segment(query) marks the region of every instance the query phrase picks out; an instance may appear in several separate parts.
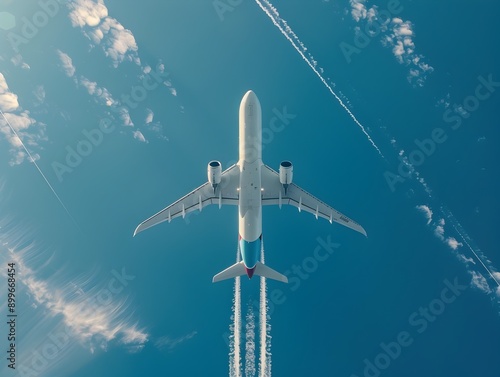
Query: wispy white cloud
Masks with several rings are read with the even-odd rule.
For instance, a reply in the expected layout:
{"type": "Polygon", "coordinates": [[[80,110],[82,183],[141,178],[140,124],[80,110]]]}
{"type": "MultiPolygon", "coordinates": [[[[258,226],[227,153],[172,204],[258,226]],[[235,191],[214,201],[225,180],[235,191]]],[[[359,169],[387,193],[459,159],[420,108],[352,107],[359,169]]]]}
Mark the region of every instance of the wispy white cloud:
{"type": "Polygon", "coordinates": [[[61,51],[62,50],[57,50],[57,53],[60,60],[62,64],[62,67],[64,71],[68,77],[73,77],[75,73],[76,70],[73,64],[71,57],[67,54],[61,51]]]}
{"type": "MultiPolygon", "coordinates": [[[[98,351],[105,351],[110,347],[119,347],[129,352],[139,352],[149,340],[150,335],[133,320],[127,293],[134,284],[135,277],[127,269],[119,268],[103,275],[95,271],[75,275],[59,264],[56,254],[38,245],[35,234],[26,224],[15,222],[13,218],[3,213],[0,219],[0,263],[6,266],[8,261],[16,264],[17,276],[17,310],[23,314],[22,331],[17,334],[16,341],[24,346],[19,348],[16,367],[19,376],[30,376],[49,377],[57,375],[62,369],[67,374],[73,374],[84,365],[92,360],[91,354],[98,351]]],[[[0,207],[10,195],[4,187],[4,181],[0,179],[0,207]]],[[[0,302],[0,311],[6,311],[6,302],[0,302]]],[[[5,278],[7,270],[1,269],[0,278],[5,278]]]]}
{"type": "MultiPolygon", "coordinates": [[[[448,211],[441,208],[441,214],[444,214],[451,223],[454,230],[458,233],[465,243],[476,259],[469,258],[457,250],[465,245],[461,242],[457,241],[455,237],[447,236],[445,228],[446,222],[444,218],[440,218],[437,222],[433,222],[433,210],[427,205],[419,205],[415,208],[420,212],[424,214],[427,220],[427,225],[433,229],[434,235],[451,249],[459,261],[463,263],[466,267],[467,272],[471,275],[471,286],[476,288],[487,294],[492,294],[493,290],[490,287],[486,278],[474,268],[480,265],[485,268],[494,283],[496,289],[495,292],[498,297],[500,297],[500,272],[496,272],[490,261],[486,259],[479,249],[475,250],[475,247],[471,246],[472,241],[463,230],[460,225],[448,211]],[[476,260],[480,263],[476,265],[476,260]]],[[[500,301],[497,302],[500,306],[500,301]]]]}
{"type": "Polygon", "coordinates": [[[171,93],[173,96],[177,96],[177,90],[175,88],[171,87],[169,89],[171,93]]]}
{"type": "Polygon", "coordinates": [[[450,107],[451,103],[451,97],[450,93],[447,93],[444,97],[438,100],[435,106],[438,107],[443,107],[446,109],[450,107]]]}
{"type": "Polygon", "coordinates": [[[152,132],[158,138],[165,141],[169,141],[168,137],[166,137],[163,133],[163,127],[160,122],[156,121],[148,124],[146,124],[148,131],[152,132]]]}
{"type": "Polygon", "coordinates": [[[138,47],[132,32],[126,28],[114,18],[108,16],[108,9],[104,3],[104,0],[75,0],[67,4],[70,10],[69,17],[73,26],[81,28],[84,34],[95,44],[101,46],[107,56],[111,58],[115,67],[126,59],[140,65],[140,60],[138,54],[138,47]]]}
{"type": "Polygon", "coordinates": [[[147,143],[147,141],[145,137],[144,136],[141,131],[137,130],[136,129],[133,133],[134,139],[139,140],[141,142],[147,143]]]}
{"type": "MultiPolygon", "coordinates": [[[[177,90],[173,87],[171,82],[170,80],[166,80],[164,83],[164,85],[168,87],[170,91],[173,96],[177,96],[177,90]]],[[[164,71],[164,66],[163,69],[164,71]]]]}
{"type": "MultiPolygon", "coordinates": [[[[496,281],[500,281],[500,272],[493,272],[493,275],[496,281]]],[[[496,287],[496,294],[499,298],[500,296],[500,286],[496,287]]]]}
{"type": "Polygon", "coordinates": [[[351,14],[354,20],[358,22],[362,19],[366,19],[367,10],[363,0],[352,0],[350,1],[351,7],[351,14]]]}
{"type": "Polygon", "coordinates": [[[416,208],[422,212],[425,216],[427,220],[427,225],[431,224],[433,212],[432,211],[427,205],[418,205],[416,208]]]}
{"type": "MultiPolygon", "coordinates": [[[[379,17],[378,7],[374,4],[371,8],[366,5],[366,0],[350,0],[351,17],[358,23],[363,21],[371,26],[375,21],[380,31],[382,44],[391,49],[393,54],[399,63],[408,66],[409,70],[407,78],[410,83],[416,86],[423,86],[426,78],[429,73],[433,72],[434,68],[424,61],[424,56],[417,53],[414,41],[415,34],[413,25],[410,21],[397,17],[390,19],[379,17]]],[[[355,31],[357,34],[362,33],[362,29],[356,26],[355,31]]],[[[375,31],[367,31],[371,37],[375,36],[375,31]]]]}
{"type": "Polygon", "coordinates": [[[185,342],[191,339],[196,335],[197,335],[197,331],[192,331],[192,332],[178,338],[168,337],[170,336],[165,336],[161,337],[156,340],[155,345],[158,349],[163,350],[171,351],[177,346],[180,344],[185,342]]]}
{"type": "Polygon", "coordinates": [[[457,253],[457,256],[459,260],[463,263],[468,264],[468,263],[475,264],[477,263],[471,258],[468,258],[464,255],[460,253],[457,253]]]}
{"type": "MultiPolygon", "coordinates": [[[[453,250],[457,250],[458,248],[463,246],[463,244],[457,241],[454,237],[445,235],[445,228],[446,223],[445,219],[442,218],[432,225],[435,236],[453,250]]],[[[415,207],[419,212],[423,213],[427,221],[427,225],[431,225],[433,218],[433,212],[431,208],[427,205],[419,205],[415,207]]]]}
{"type": "Polygon", "coordinates": [[[434,68],[424,61],[424,56],[416,53],[416,49],[414,41],[414,25],[409,21],[404,21],[400,18],[393,18],[390,25],[390,31],[383,40],[383,43],[392,49],[394,55],[399,63],[409,67],[409,73],[407,78],[410,83],[419,86],[423,86],[426,78],[428,74],[433,72],[434,68]]]}
{"type": "Polygon", "coordinates": [[[351,10],[351,15],[355,21],[367,20],[373,22],[377,17],[377,6],[375,5],[370,8],[367,8],[365,0],[350,0],[351,10]]]}
{"type": "Polygon", "coordinates": [[[105,53],[113,60],[115,67],[126,58],[129,60],[134,62],[138,65],[140,65],[140,60],[137,54],[138,48],[134,37],[131,31],[123,27],[116,19],[107,17],[101,24],[100,29],[103,35],[103,40],[105,53]]]}
{"type": "Polygon", "coordinates": [[[89,0],[75,0],[77,1],[72,1],[69,5],[71,11],[69,15],[71,21],[73,26],[86,27],[84,26],[94,27],[98,26],[101,22],[101,20],[108,16],[108,8],[104,5],[104,1],[100,0],[95,1],[89,0]]]}
{"type": "Polygon", "coordinates": [[[121,104],[121,102],[115,99],[107,88],[99,86],[97,82],[93,81],[82,75],[76,75],[76,68],[71,59],[68,55],[57,51],[62,61],[66,62],[66,73],[69,77],[73,77],[77,86],[85,89],[89,95],[93,97],[96,103],[106,107],[112,117],[117,118],[123,126],[132,127],[134,124],[131,118],[129,109],[121,104]],[[71,73],[71,76],[67,73],[71,73]]]}
{"type": "Polygon", "coordinates": [[[8,112],[16,110],[19,106],[18,99],[17,95],[16,95],[10,91],[4,75],[0,72],[0,109],[4,112],[8,112]]]}
{"type": "Polygon", "coordinates": [[[81,76],[78,82],[79,85],[86,89],[89,95],[93,95],[97,94],[99,97],[102,93],[102,91],[103,90],[99,88],[101,92],[97,93],[96,92],[98,88],[97,83],[97,82],[92,81],[85,77],[81,76]]]}
{"type": "Polygon", "coordinates": [[[16,54],[10,59],[12,64],[25,70],[29,70],[32,68],[25,62],[24,62],[23,58],[20,54],[16,54]]]}
{"type": "Polygon", "coordinates": [[[497,281],[500,281],[500,272],[493,272],[493,275],[497,281]]]}
{"type": "Polygon", "coordinates": [[[114,110],[118,113],[118,115],[121,120],[123,125],[129,127],[130,127],[134,126],[134,122],[133,124],[129,111],[130,110],[126,107],[122,106],[114,110]]]}
{"type": "Polygon", "coordinates": [[[441,218],[436,226],[435,224],[434,233],[438,239],[439,238],[442,241],[446,240],[445,239],[444,234],[444,230],[445,220],[441,218]]]}
{"type": "Polygon", "coordinates": [[[146,113],[145,124],[149,124],[153,122],[154,117],[154,113],[151,109],[147,108],[146,111],[146,113]]]}
{"type": "MultiPolygon", "coordinates": [[[[45,133],[45,125],[32,118],[29,111],[22,109],[18,101],[18,96],[10,90],[4,75],[0,72],[0,109],[4,114],[5,117],[12,127],[23,140],[27,147],[35,148],[39,147],[39,142],[47,140],[45,133]]],[[[13,133],[5,119],[0,114],[0,134],[3,134],[11,148],[10,150],[12,158],[9,165],[17,165],[23,162],[26,158],[26,153],[19,138],[13,133]]],[[[32,156],[36,161],[40,156],[32,151],[32,156]]]]}
{"type": "Polygon", "coordinates": [[[493,293],[486,279],[481,273],[474,271],[470,271],[471,279],[471,286],[476,288],[487,294],[493,293]]]}
{"type": "Polygon", "coordinates": [[[462,247],[463,245],[462,243],[457,241],[454,237],[449,237],[446,239],[446,243],[451,249],[455,250],[459,247],[462,247]]]}
{"type": "MultiPolygon", "coordinates": [[[[10,258],[24,273],[18,277],[18,281],[26,287],[36,307],[43,307],[47,314],[53,317],[59,317],[77,339],[88,347],[92,352],[97,348],[106,349],[108,342],[116,339],[123,344],[142,345],[146,343],[149,336],[145,331],[138,328],[137,324],[131,323],[127,318],[125,310],[127,306],[125,301],[119,299],[104,288],[89,287],[93,278],[84,278],[72,279],[72,281],[85,280],[76,291],[74,285],[60,279],[46,280],[39,278],[35,272],[26,264],[26,260],[33,258],[34,248],[26,248],[19,251],[9,247],[10,258]]],[[[115,276],[115,281],[120,281],[115,276]]],[[[114,273],[119,276],[118,272],[114,273]]]]}
{"type": "Polygon", "coordinates": [[[33,91],[33,93],[36,99],[36,103],[39,105],[44,103],[46,95],[46,93],[43,85],[38,85],[33,91]]]}

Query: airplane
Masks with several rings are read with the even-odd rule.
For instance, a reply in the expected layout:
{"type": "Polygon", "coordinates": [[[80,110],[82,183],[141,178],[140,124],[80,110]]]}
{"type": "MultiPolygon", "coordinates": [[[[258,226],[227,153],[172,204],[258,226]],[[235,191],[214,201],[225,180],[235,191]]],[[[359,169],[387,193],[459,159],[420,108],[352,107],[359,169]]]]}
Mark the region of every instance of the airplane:
{"type": "Polygon", "coordinates": [[[302,189],[293,182],[293,164],[289,161],[282,161],[277,172],[262,162],[262,114],[259,99],[253,91],[249,90],[242,98],[239,109],[239,161],[235,164],[223,171],[220,161],[209,161],[207,169],[208,181],[138,225],[134,232],[134,236],[140,232],[160,223],[182,216],[194,211],[200,211],[210,204],[238,206],[239,220],[239,249],[241,260],[214,276],[213,283],[247,274],[250,279],[254,275],[265,277],[286,283],[288,278],[259,261],[262,244],[262,205],[291,205],[297,207],[299,212],[303,210],[312,213],[316,218],[321,217],[345,226],[367,236],[362,226],[302,189]]]}

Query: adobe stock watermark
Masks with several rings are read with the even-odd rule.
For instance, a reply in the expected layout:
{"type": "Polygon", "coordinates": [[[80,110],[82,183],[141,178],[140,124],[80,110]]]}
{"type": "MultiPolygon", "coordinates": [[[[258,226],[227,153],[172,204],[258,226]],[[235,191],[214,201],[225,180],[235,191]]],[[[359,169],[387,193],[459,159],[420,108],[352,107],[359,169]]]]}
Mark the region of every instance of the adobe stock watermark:
{"type": "MultiPolygon", "coordinates": [[[[71,173],[83,162],[84,158],[89,156],[93,151],[97,147],[102,143],[106,135],[110,134],[117,128],[113,123],[112,118],[106,117],[100,121],[97,127],[89,130],[85,129],[82,132],[82,138],[73,145],[65,146],[66,154],[63,162],[57,161],[52,161],[51,166],[59,182],[63,181],[65,174],[71,173]]],[[[122,94],[121,99],[121,103],[127,106],[111,106],[110,111],[119,117],[123,114],[123,110],[135,109],[139,103],[146,100],[149,92],[158,88],[161,84],[165,82],[169,75],[157,66],[155,71],[152,71],[147,75],[143,77],[141,85],[134,86],[129,94],[122,94]]]]}
{"type": "Polygon", "coordinates": [[[50,20],[54,18],[60,11],[60,5],[68,2],[68,0],[41,0],[37,1],[38,9],[31,17],[22,16],[18,22],[13,14],[6,12],[0,12],[0,29],[7,31],[7,39],[15,52],[19,52],[19,47],[28,43],[38,35],[39,31],[47,26],[50,20]],[[12,30],[19,26],[19,30],[12,30]]]}
{"type": "MultiPolygon", "coordinates": [[[[330,235],[328,235],[325,240],[320,237],[316,237],[317,244],[313,250],[311,255],[304,258],[301,263],[292,265],[290,269],[286,270],[284,274],[289,280],[289,286],[287,286],[291,292],[295,292],[301,287],[303,282],[309,279],[311,275],[315,273],[323,262],[327,261],[335,251],[337,249],[341,246],[339,243],[333,242],[330,235]]],[[[274,288],[269,295],[269,315],[273,314],[275,307],[285,303],[287,298],[285,291],[279,288],[274,288]]]]}
{"type": "MultiPolygon", "coordinates": [[[[271,316],[277,306],[283,305],[287,299],[287,291],[294,292],[298,290],[302,286],[303,282],[308,280],[319,268],[320,265],[329,259],[336,249],[340,248],[341,244],[332,241],[331,236],[327,235],[326,240],[321,237],[316,238],[317,244],[310,255],[304,258],[300,264],[294,264],[283,273],[288,278],[289,282],[286,286],[286,290],[279,288],[275,288],[270,291],[267,296],[268,302],[268,310],[267,314],[271,316]]],[[[260,304],[258,300],[254,300],[251,304],[258,313],[260,309],[260,304]]],[[[230,334],[226,332],[222,336],[228,347],[230,334]]]]}
{"type": "MultiPolygon", "coordinates": [[[[63,356],[71,344],[71,340],[74,335],[70,326],[64,325],[64,329],[55,330],[49,333],[44,343],[39,346],[18,367],[20,376],[23,377],[35,377],[47,371],[50,365],[63,356]]],[[[105,288],[100,289],[96,294],[90,297],[81,304],[87,310],[100,310],[112,304],[114,297],[122,292],[136,276],[127,274],[124,267],[120,272],[113,269],[111,273],[113,276],[108,282],[105,288]]]]}
{"type": "MultiPolygon", "coordinates": [[[[397,169],[397,173],[389,171],[385,171],[383,175],[391,191],[395,192],[397,184],[405,182],[412,174],[414,168],[422,165],[431,156],[436,152],[438,145],[443,143],[448,140],[449,136],[445,128],[437,127],[431,131],[430,137],[422,140],[414,139],[415,148],[406,156],[400,154],[399,158],[400,162],[397,169]]],[[[478,83],[474,91],[474,93],[464,98],[461,105],[455,105],[453,110],[447,107],[442,116],[443,121],[448,124],[449,128],[453,131],[458,130],[462,125],[464,120],[469,118],[471,114],[479,109],[481,102],[488,100],[500,86],[500,82],[494,81],[491,73],[486,78],[482,76],[477,76],[478,83]]]]}
{"type": "MultiPolygon", "coordinates": [[[[262,136],[261,140],[256,140],[257,143],[261,141],[261,146],[262,150],[269,144],[274,140],[276,134],[283,132],[291,123],[297,116],[296,114],[289,113],[286,106],[282,106],[281,110],[275,107],[272,110],[273,116],[262,130],[262,136]]],[[[190,222],[189,218],[194,214],[198,215],[200,212],[199,210],[195,210],[186,214],[184,220],[189,226],[190,222]]],[[[225,166],[223,164],[222,168],[225,169],[231,166],[238,161],[233,160],[228,162],[225,166]]],[[[221,188],[222,190],[225,186],[223,185],[228,181],[223,181],[221,188]]]]}
{"type": "MultiPolygon", "coordinates": [[[[468,287],[467,285],[462,285],[458,283],[458,277],[451,282],[447,279],[443,280],[444,287],[441,291],[439,297],[432,300],[426,305],[411,313],[408,318],[408,323],[411,329],[401,331],[388,343],[382,342],[379,346],[381,350],[375,357],[363,359],[364,368],[361,376],[368,377],[379,377],[383,371],[390,367],[390,365],[402,355],[404,349],[412,345],[416,336],[423,333],[428,329],[430,324],[436,321],[445,311],[447,306],[453,303],[468,287]]],[[[349,377],[359,377],[355,373],[349,377]]]]}
{"type": "Polygon", "coordinates": [[[383,31],[387,30],[387,26],[391,21],[392,17],[402,12],[404,9],[399,0],[389,0],[387,3],[386,9],[381,10],[377,10],[377,18],[366,23],[363,32],[361,29],[355,33],[353,44],[342,41],[339,46],[348,64],[351,63],[353,54],[358,54],[370,44],[372,39],[378,36],[383,31]]]}
{"type": "Polygon", "coordinates": [[[221,21],[224,21],[224,14],[228,12],[233,12],[236,8],[238,5],[242,4],[243,0],[213,0],[212,4],[216,13],[221,21]]]}

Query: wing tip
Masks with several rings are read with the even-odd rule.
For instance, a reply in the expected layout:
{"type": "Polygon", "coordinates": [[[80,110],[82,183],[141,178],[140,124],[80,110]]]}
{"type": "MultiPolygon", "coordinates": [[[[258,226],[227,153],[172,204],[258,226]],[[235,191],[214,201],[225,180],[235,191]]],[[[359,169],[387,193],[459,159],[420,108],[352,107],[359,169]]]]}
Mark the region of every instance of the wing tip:
{"type": "Polygon", "coordinates": [[[356,229],[355,230],[360,233],[364,235],[366,237],[368,237],[367,234],[366,230],[360,225],[358,223],[358,228],[356,229]]]}
{"type": "Polygon", "coordinates": [[[134,237],[143,230],[141,229],[140,229],[142,224],[138,225],[134,231],[133,236],[134,237]]]}

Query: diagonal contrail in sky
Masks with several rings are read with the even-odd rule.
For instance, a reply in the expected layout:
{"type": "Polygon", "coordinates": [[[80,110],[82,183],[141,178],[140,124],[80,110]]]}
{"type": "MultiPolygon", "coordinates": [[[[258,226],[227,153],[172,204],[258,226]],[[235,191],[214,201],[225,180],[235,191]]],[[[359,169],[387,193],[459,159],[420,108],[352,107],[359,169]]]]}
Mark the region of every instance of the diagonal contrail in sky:
{"type": "Polygon", "coordinates": [[[275,7],[267,0],[262,0],[266,5],[265,7],[260,0],[255,0],[261,9],[265,12],[275,25],[292,45],[302,58],[319,78],[325,86],[354,121],[360,128],[367,137],[369,141],[383,159],[385,157],[370,136],[363,125],[361,124],[350,110],[344,103],[340,97],[336,94],[332,88],[324,78],[317,68],[317,63],[307,51],[307,49],[290,27],[285,20],[281,18],[275,7]]]}
{"type": "Polygon", "coordinates": [[[56,198],[68,215],[79,229],[80,229],[76,221],[71,214],[49,181],[40,168],[20,137],[5,115],[1,109],[0,113],[3,117],[5,121],[13,133],[19,140],[24,150],[29,157],[30,160],[34,165],[56,198]]]}
{"type": "MultiPolygon", "coordinates": [[[[287,39],[302,58],[309,66],[340,104],[344,108],[354,121],[361,129],[372,145],[377,151],[381,157],[385,158],[379,149],[365,129],[343,102],[324,78],[317,67],[317,63],[310,54],[305,46],[283,18],[281,18],[276,8],[267,0],[256,0],[256,2],[262,10],[266,13],[273,23],[287,39]]],[[[447,218],[455,223],[453,227],[476,258],[485,269],[496,284],[500,287],[500,283],[494,274],[494,268],[487,266],[483,259],[486,258],[478,249],[471,246],[472,239],[467,235],[463,229],[461,231],[456,225],[457,221],[452,213],[448,210],[447,218]]],[[[421,179],[415,180],[420,184],[429,197],[433,197],[432,192],[427,184],[421,179]]],[[[411,166],[412,170],[416,173],[415,167],[411,166]]]]}
{"type": "Polygon", "coordinates": [[[461,238],[466,245],[490,276],[497,285],[500,288],[500,283],[494,274],[494,267],[488,265],[487,267],[488,259],[477,246],[473,245],[474,243],[472,239],[462,227],[453,214],[446,208],[443,206],[439,209],[445,216],[447,220],[451,222],[453,227],[457,234],[459,234],[461,238]],[[482,259],[486,259],[486,264],[482,259]]]}

